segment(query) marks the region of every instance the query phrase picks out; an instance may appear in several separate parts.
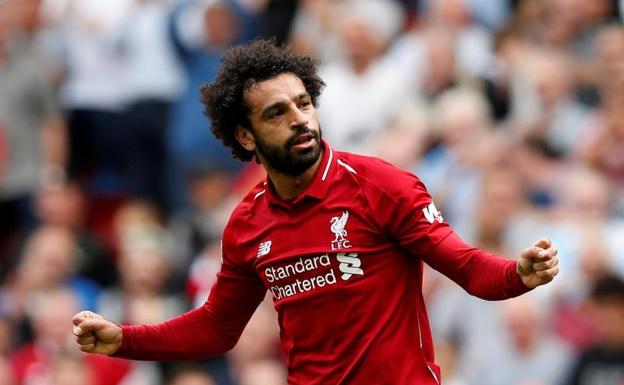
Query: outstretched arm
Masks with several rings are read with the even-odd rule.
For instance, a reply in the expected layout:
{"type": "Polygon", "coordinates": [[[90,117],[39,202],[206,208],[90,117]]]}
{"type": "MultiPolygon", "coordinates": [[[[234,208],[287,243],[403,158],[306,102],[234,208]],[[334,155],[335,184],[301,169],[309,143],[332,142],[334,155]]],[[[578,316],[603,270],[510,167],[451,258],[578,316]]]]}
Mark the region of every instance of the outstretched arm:
{"type": "Polygon", "coordinates": [[[498,300],[517,296],[537,286],[550,282],[558,272],[557,252],[548,239],[541,239],[523,252],[517,261],[494,255],[467,244],[453,231],[436,207],[422,182],[415,176],[379,161],[373,163],[378,169],[369,180],[364,191],[371,206],[378,208],[373,212],[375,222],[408,253],[424,261],[460,285],[471,294],[487,300],[498,300]]]}
{"type": "Polygon", "coordinates": [[[156,325],[119,326],[92,312],[80,312],[74,318],[74,333],[80,349],[85,352],[106,354],[124,358],[139,360],[194,360],[224,353],[234,347],[247,323],[266,294],[266,288],[252,266],[236,258],[240,252],[228,226],[224,233],[222,266],[208,298],[204,305],[163,323],[156,325]]]}
{"type": "Polygon", "coordinates": [[[228,276],[226,272],[221,272],[206,303],[202,306],[163,323],[156,325],[119,326],[104,319],[98,314],[87,312],[78,313],[73,319],[75,336],[80,349],[85,352],[112,355],[119,357],[138,360],[195,360],[223,353],[234,347],[248,321],[257,307],[264,297],[265,289],[260,280],[253,278],[228,276]]]}
{"type": "Polygon", "coordinates": [[[541,239],[523,252],[518,260],[512,260],[488,253],[465,243],[455,233],[451,233],[429,252],[424,256],[424,260],[431,266],[453,280],[471,294],[486,300],[499,300],[518,296],[538,286],[550,282],[558,272],[558,264],[557,251],[545,237],[541,239]]]}

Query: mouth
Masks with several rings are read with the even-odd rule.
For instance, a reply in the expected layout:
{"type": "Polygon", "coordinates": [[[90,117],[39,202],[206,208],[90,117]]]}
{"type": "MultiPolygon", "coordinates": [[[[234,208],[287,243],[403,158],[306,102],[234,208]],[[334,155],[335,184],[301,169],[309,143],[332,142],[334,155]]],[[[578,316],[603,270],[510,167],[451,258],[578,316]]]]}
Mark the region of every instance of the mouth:
{"type": "Polygon", "coordinates": [[[306,133],[298,136],[293,142],[291,147],[297,149],[307,149],[312,147],[315,145],[315,141],[316,137],[313,133],[306,133]]]}

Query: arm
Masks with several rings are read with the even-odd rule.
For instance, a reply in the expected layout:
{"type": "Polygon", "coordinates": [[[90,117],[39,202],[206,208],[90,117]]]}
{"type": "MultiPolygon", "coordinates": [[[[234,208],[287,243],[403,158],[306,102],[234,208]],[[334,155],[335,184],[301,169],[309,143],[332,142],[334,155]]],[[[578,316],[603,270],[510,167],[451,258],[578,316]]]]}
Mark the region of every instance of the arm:
{"type": "Polygon", "coordinates": [[[486,300],[500,300],[518,296],[536,287],[550,282],[558,272],[558,265],[557,250],[552,246],[550,241],[544,238],[537,241],[534,245],[523,252],[518,260],[512,260],[483,251],[466,243],[458,236],[453,231],[424,257],[425,262],[448,277],[461,286],[470,294],[486,300]]]}
{"type": "Polygon", "coordinates": [[[465,243],[459,236],[452,231],[448,236],[433,248],[430,253],[423,256],[425,262],[451,279],[472,295],[488,300],[500,300],[518,296],[530,290],[522,281],[516,270],[516,261],[511,260],[488,253],[465,243]]]}
{"type": "MultiPolygon", "coordinates": [[[[207,301],[203,306],[158,325],[118,326],[96,314],[88,312],[79,313],[74,318],[74,333],[81,350],[87,352],[113,355],[120,357],[138,360],[191,360],[204,358],[226,352],[236,344],[245,326],[264,297],[266,290],[261,280],[251,269],[246,270],[244,266],[239,266],[224,254],[224,260],[221,271],[207,301]]],[[[234,250],[224,234],[223,250],[234,250]]]]}
{"type": "Polygon", "coordinates": [[[458,237],[443,219],[421,181],[416,177],[408,173],[393,169],[386,165],[383,175],[393,174],[392,182],[385,178],[383,186],[379,184],[368,192],[368,196],[378,208],[377,223],[411,255],[421,258],[428,264],[454,281],[471,294],[487,300],[498,300],[517,296],[535,287],[551,281],[558,272],[557,251],[548,240],[542,239],[524,251],[517,261],[511,260],[485,252],[467,244],[458,237]]]}

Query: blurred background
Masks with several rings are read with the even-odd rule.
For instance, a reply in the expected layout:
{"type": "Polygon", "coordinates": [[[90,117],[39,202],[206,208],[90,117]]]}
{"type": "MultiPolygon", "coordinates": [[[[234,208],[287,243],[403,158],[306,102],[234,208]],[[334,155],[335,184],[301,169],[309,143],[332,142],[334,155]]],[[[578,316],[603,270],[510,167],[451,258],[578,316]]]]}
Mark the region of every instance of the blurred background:
{"type": "Polygon", "coordinates": [[[218,245],[222,230],[234,205],[264,174],[257,164],[240,164],[213,138],[199,102],[198,88],[214,78],[222,52],[232,45],[258,37],[273,37],[318,60],[321,76],[328,83],[318,109],[325,136],[336,149],[378,156],[415,173],[424,181],[448,221],[464,239],[484,249],[514,258],[540,236],[549,236],[560,251],[561,273],[552,284],[512,301],[490,303],[475,299],[434,271],[427,270],[424,290],[445,385],[624,385],[624,56],[623,1],[611,0],[106,0],[0,0],[0,385],[286,385],[275,313],[269,299],[258,309],[235,350],[222,357],[191,364],[134,362],[80,354],[73,345],[69,320],[79,309],[92,309],[119,323],[158,323],[204,302],[219,266],[218,245]]]}

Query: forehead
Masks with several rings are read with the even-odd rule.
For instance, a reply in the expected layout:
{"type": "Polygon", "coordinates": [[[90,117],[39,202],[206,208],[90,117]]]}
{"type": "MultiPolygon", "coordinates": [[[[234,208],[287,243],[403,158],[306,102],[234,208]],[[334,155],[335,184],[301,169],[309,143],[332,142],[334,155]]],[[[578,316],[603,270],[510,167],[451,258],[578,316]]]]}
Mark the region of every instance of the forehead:
{"type": "Polygon", "coordinates": [[[251,111],[260,109],[264,106],[272,104],[281,101],[291,100],[306,92],[305,86],[300,78],[291,73],[283,73],[273,78],[259,82],[253,85],[249,90],[245,92],[245,98],[251,111]]]}

